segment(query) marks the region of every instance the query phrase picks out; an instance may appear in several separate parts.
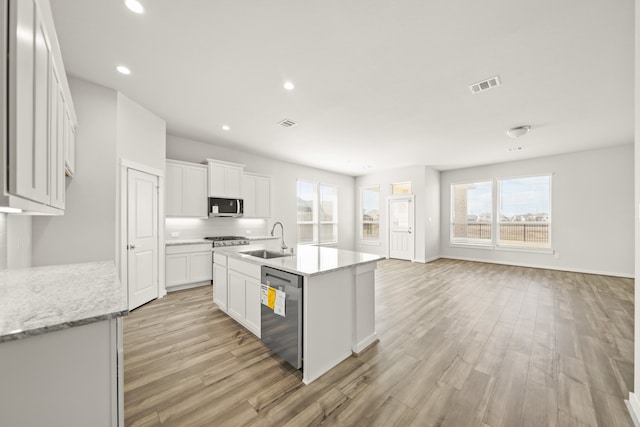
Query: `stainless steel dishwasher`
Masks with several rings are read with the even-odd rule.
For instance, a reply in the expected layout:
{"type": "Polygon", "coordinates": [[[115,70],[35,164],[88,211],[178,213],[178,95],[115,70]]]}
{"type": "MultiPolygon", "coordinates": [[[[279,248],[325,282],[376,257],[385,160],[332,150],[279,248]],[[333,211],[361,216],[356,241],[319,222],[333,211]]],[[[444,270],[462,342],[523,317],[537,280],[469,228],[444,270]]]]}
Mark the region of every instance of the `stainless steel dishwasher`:
{"type": "Polygon", "coordinates": [[[284,316],[275,313],[273,309],[261,303],[261,340],[271,350],[277,354],[297,369],[302,368],[302,276],[265,266],[261,266],[261,284],[285,292],[285,311],[284,316]]]}

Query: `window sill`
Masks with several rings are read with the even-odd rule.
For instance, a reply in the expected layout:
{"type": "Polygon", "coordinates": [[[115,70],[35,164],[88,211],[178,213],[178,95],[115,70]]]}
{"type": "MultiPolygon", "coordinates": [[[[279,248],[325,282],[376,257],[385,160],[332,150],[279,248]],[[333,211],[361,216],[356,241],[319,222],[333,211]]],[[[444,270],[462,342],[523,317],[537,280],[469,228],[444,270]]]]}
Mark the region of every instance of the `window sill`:
{"type": "Polygon", "coordinates": [[[460,243],[450,242],[450,247],[470,248],[479,249],[495,249],[494,245],[490,244],[474,243],[460,243]]]}
{"type": "Polygon", "coordinates": [[[521,247],[499,246],[495,246],[495,250],[501,251],[514,252],[524,252],[528,253],[549,254],[553,254],[554,250],[550,248],[535,248],[521,247]]]}
{"type": "Polygon", "coordinates": [[[548,254],[552,254],[555,252],[554,249],[548,248],[534,248],[520,247],[500,246],[489,244],[458,243],[450,243],[450,247],[492,250],[507,252],[522,252],[527,253],[548,254]]]}
{"type": "Polygon", "coordinates": [[[360,243],[360,245],[380,246],[381,245],[380,241],[365,241],[361,240],[360,243]]]}

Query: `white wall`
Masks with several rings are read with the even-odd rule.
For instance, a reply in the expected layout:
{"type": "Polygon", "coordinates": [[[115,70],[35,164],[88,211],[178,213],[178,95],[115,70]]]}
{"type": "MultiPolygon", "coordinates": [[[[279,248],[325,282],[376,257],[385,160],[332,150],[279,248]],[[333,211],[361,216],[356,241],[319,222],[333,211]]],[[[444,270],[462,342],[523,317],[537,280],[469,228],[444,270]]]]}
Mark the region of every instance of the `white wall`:
{"type": "Polygon", "coordinates": [[[633,145],[626,146],[590,151],[442,172],[441,177],[441,237],[440,254],[445,257],[556,269],[632,277],[634,273],[633,204],[633,145]],[[504,177],[514,177],[549,173],[552,172],[552,245],[559,258],[551,254],[457,247],[449,245],[450,203],[450,184],[504,177]]]}
{"type": "Polygon", "coordinates": [[[438,257],[439,245],[439,172],[424,166],[411,166],[394,169],[390,169],[379,172],[361,176],[356,178],[355,215],[355,223],[357,228],[355,234],[357,251],[366,252],[387,256],[388,238],[388,204],[387,199],[391,194],[391,183],[412,182],[412,191],[415,196],[415,260],[419,262],[426,262],[438,257]],[[360,188],[380,185],[380,245],[362,242],[360,238],[360,213],[362,212],[360,194],[360,188]]]}
{"type": "Polygon", "coordinates": [[[6,216],[7,240],[7,248],[6,267],[10,269],[27,268],[32,266],[32,216],[28,215],[15,215],[11,214],[6,216]]]}
{"type": "Polygon", "coordinates": [[[425,199],[426,203],[425,210],[425,257],[427,261],[433,260],[440,257],[440,226],[441,222],[440,214],[441,210],[440,203],[440,172],[430,168],[425,168],[425,199]]]}
{"type": "MultiPolygon", "coordinates": [[[[296,192],[296,180],[301,179],[335,185],[338,187],[338,207],[339,227],[338,232],[339,248],[353,250],[354,234],[354,177],[343,175],[263,157],[253,154],[229,148],[191,140],[170,135],[167,135],[167,145],[166,152],[167,158],[198,163],[205,159],[209,158],[238,163],[245,165],[245,171],[272,176],[272,218],[266,223],[269,230],[275,221],[281,221],[285,227],[286,244],[290,247],[295,246],[297,237],[296,222],[297,205],[296,192]]],[[[244,229],[238,221],[238,234],[244,234],[244,229]]]]}
{"type": "Polygon", "coordinates": [[[162,119],[144,108],[121,93],[117,93],[117,151],[119,158],[130,160],[159,170],[165,170],[166,122],[162,119]]]}
{"type": "Polygon", "coordinates": [[[67,177],[66,188],[65,213],[63,216],[33,217],[32,244],[33,249],[32,258],[34,266],[62,264],[102,260],[113,260],[115,255],[116,217],[115,199],[116,195],[116,136],[117,104],[115,91],[80,79],[70,78],[69,83],[78,120],[76,151],[76,174],[73,179],[67,177]]]}

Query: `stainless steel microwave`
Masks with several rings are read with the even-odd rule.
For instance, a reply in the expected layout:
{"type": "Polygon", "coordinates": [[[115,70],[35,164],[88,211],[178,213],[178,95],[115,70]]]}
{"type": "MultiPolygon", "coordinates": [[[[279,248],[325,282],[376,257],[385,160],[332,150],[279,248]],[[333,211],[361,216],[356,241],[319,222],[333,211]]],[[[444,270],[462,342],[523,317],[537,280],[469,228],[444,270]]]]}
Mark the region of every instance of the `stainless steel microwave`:
{"type": "Polygon", "coordinates": [[[243,214],[243,199],[213,198],[209,198],[208,209],[209,217],[241,217],[243,214]]]}

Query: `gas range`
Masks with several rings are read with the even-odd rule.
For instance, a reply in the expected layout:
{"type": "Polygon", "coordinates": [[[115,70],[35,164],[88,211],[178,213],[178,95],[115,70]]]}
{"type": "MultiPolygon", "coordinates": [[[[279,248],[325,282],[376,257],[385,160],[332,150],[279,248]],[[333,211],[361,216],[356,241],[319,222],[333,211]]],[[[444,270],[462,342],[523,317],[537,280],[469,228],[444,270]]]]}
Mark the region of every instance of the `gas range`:
{"type": "Polygon", "coordinates": [[[247,238],[239,236],[212,236],[210,237],[205,237],[205,239],[212,241],[213,247],[229,246],[242,245],[248,245],[249,241],[247,238]]]}

